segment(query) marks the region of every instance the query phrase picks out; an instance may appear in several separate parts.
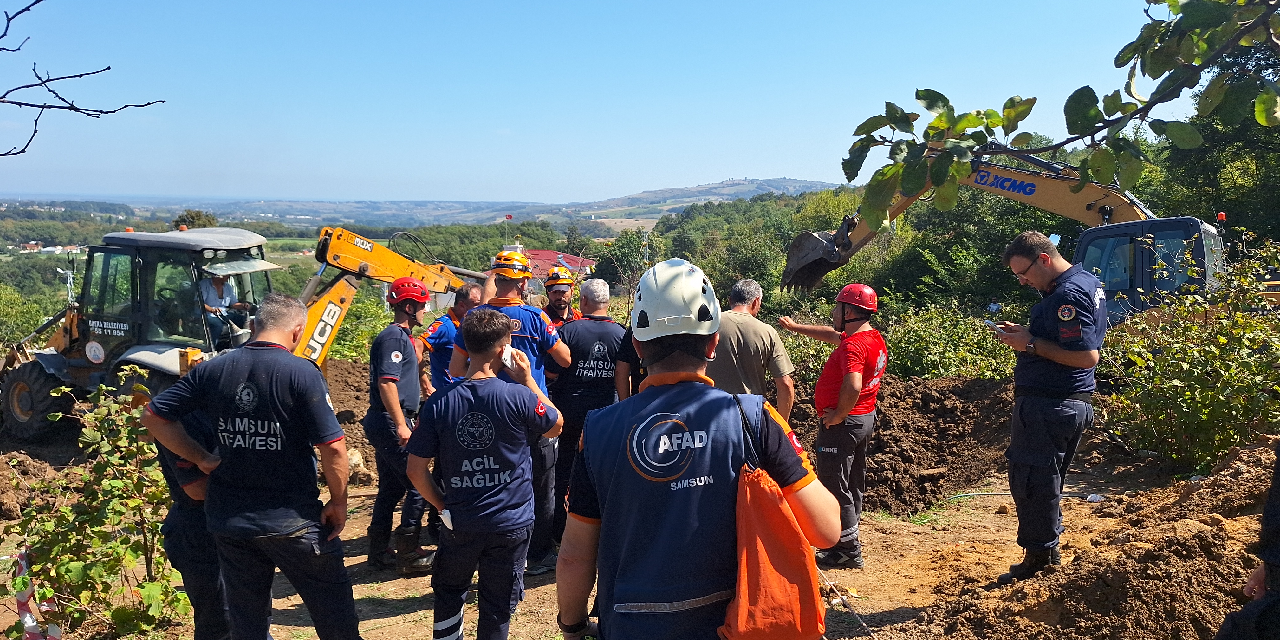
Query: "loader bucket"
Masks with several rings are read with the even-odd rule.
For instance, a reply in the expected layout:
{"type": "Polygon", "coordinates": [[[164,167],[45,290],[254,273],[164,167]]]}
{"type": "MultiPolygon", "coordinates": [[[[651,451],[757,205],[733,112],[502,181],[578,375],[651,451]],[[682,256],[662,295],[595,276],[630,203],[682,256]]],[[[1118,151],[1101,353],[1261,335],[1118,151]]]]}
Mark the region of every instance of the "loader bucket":
{"type": "Polygon", "coordinates": [[[833,232],[805,232],[796,237],[790,245],[781,284],[783,288],[811,290],[817,286],[826,274],[848,262],[848,257],[842,257],[833,240],[833,232]]]}

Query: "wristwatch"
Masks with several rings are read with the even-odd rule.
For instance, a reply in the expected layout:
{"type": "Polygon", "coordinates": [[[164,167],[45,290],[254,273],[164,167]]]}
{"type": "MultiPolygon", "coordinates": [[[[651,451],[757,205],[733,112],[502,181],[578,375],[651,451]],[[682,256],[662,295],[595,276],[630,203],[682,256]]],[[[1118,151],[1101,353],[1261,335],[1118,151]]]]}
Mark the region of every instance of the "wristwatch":
{"type": "Polygon", "coordinates": [[[557,614],[556,621],[561,632],[567,634],[580,633],[586,629],[588,624],[588,618],[584,617],[580,622],[572,625],[567,625],[561,621],[559,614],[557,614]]]}
{"type": "Polygon", "coordinates": [[[1035,356],[1039,354],[1037,354],[1035,346],[1037,338],[1033,336],[1028,342],[1025,348],[1026,353],[1035,356]]]}

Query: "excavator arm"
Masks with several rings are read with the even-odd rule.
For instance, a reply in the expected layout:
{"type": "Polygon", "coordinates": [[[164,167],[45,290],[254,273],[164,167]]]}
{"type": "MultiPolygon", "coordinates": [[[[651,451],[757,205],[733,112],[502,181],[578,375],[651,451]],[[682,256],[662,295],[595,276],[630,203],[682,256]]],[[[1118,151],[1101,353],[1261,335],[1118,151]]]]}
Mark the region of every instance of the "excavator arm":
{"type": "MultiPolygon", "coordinates": [[[[1106,224],[1148,219],[1157,217],[1131,195],[1114,187],[1094,182],[1087,183],[1079,193],[1072,193],[1071,188],[1079,183],[1079,177],[1067,166],[1043,161],[1033,162],[1045,170],[1036,171],[974,161],[972,173],[959,184],[1025,203],[1052,213],[1078,221],[1090,227],[1106,224]]],[[[796,237],[789,247],[786,266],[782,279],[782,287],[809,289],[815,288],[827,273],[847,263],[852,256],[870,242],[877,232],[856,214],[845,219],[835,232],[806,232],[796,237]]],[[[888,221],[894,220],[921,196],[898,197],[888,211],[888,221]]]]}
{"type": "Polygon", "coordinates": [[[402,277],[410,276],[421,280],[431,292],[443,293],[455,290],[465,283],[458,275],[484,280],[485,274],[439,264],[425,264],[345,229],[325,227],[321,232],[315,256],[322,265],[318,273],[309,280],[300,298],[308,308],[308,318],[303,339],[294,354],[313,360],[318,364],[323,363],[335,336],[355,296],[361,277],[388,283],[402,277]],[[324,283],[324,274],[331,269],[336,273],[328,282],[324,283]]]}

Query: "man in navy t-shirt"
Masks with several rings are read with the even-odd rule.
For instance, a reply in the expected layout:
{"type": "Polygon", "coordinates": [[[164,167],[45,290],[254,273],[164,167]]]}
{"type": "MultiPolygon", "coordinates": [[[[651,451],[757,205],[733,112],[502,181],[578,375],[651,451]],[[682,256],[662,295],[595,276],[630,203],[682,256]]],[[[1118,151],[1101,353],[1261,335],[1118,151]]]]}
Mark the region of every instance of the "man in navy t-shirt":
{"type": "Polygon", "coordinates": [[[344,563],[340,534],[346,523],[348,463],[343,432],[334,414],[323,375],[313,363],[292,353],[304,334],[307,309],[296,299],[274,292],[263,299],[254,322],[255,340],[200,364],[150,403],[141,421],[162,445],[209,475],[205,509],[209,531],[215,536],[222,573],[228,586],[227,594],[233,637],[258,640],[269,637],[272,580],[277,566],[289,579],[307,606],[320,640],[347,640],[360,638],[351,585],[344,563]],[[212,419],[217,433],[217,454],[187,435],[179,421],[198,411],[212,419]],[[318,448],[330,499],[324,505],[320,502],[314,448],[318,448]]]}
{"type": "MultiPolygon", "coordinates": [[[[527,257],[516,251],[502,251],[495,257],[493,265],[495,296],[475,309],[493,309],[507,315],[512,322],[511,347],[525,353],[531,364],[532,374],[542,393],[546,394],[545,366],[549,358],[564,368],[571,365],[571,351],[559,338],[558,331],[547,314],[539,308],[524,304],[523,300],[532,271],[527,257]]],[[[558,454],[558,443],[556,439],[540,437],[531,441],[530,453],[533,460],[535,526],[529,546],[528,556],[534,566],[553,564],[555,559],[554,520],[555,470],[558,454]]],[[[468,349],[464,334],[457,335],[450,373],[461,378],[467,369],[468,349]]],[[[509,382],[514,381],[508,372],[500,371],[497,377],[509,382]]]]}
{"type": "MultiPolygon", "coordinates": [[[[562,341],[570,347],[573,363],[568,369],[550,365],[549,370],[558,374],[551,386],[551,399],[564,411],[565,423],[559,440],[565,444],[563,454],[558,456],[555,473],[555,539],[559,542],[565,525],[566,511],[564,503],[574,462],[574,452],[580,439],[587,412],[614,404],[616,395],[614,383],[615,365],[625,330],[608,316],[609,292],[608,284],[599,279],[587,279],[580,286],[582,318],[566,324],[559,330],[562,341]]],[[[530,566],[528,572],[535,575],[554,569],[554,562],[530,566]]]]}
{"type": "Polygon", "coordinates": [[[528,357],[518,350],[511,350],[508,374],[516,383],[506,382],[496,375],[503,370],[503,351],[510,345],[512,328],[507,316],[493,309],[475,309],[464,320],[460,329],[472,348],[466,379],[434,395],[423,407],[419,425],[408,445],[408,475],[424,497],[441,512],[444,523],[432,583],[435,596],[434,638],[460,638],[464,599],[474,572],[479,571],[479,615],[476,637],[483,640],[504,639],[508,634],[510,617],[523,594],[523,568],[534,521],[532,471],[527,442],[541,436],[556,437],[563,422],[559,412],[536,384],[528,357]],[[429,459],[436,459],[435,473],[443,486],[437,487],[428,468],[429,459]]]}
{"type": "Polygon", "coordinates": [[[458,329],[462,320],[470,310],[479,305],[482,292],[481,284],[469,283],[459,287],[455,294],[455,303],[448,311],[433,322],[422,335],[421,339],[425,353],[425,362],[420,365],[423,369],[423,398],[429,397],[436,391],[459,379],[449,375],[449,367],[452,357],[458,329]]]}
{"type": "Polygon", "coordinates": [[[412,329],[422,325],[430,294],[425,285],[417,278],[403,277],[392,283],[386,298],[394,313],[393,320],[372,342],[370,352],[370,407],[362,422],[368,442],[374,447],[378,477],[378,487],[367,532],[369,543],[368,561],[373,567],[386,568],[394,564],[401,575],[422,575],[431,570],[431,555],[419,546],[418,537],[426,504],[405,475],[406,454],[402,447],[409,439],[421,398],[418,355],[412,337],[412,329]],[[395,531],[395,550],[391,552],[392,524],[395,506],[404,498],[400,525],[395,531]]]}
{"type": "Polygon", "coordinates": [[[996,336],[1018,352],[1015,368],[1015,401],[1011,423],[1011,442],[1007,450],[1009,482],[1018,517],[1017,544],[1025,549],[1024,560],[997,578],[1001,585],[1031,578],[1047,566],[1060,564],[1059,538],[1063,531],[1060,502],[1064,479],[1084,430],[1092,424],[1094,417],[1091,396],[1096,387],[1094,376],[1107,326],[1105,292],[1099,279],[1064,259],[1047,236],[1029,230],[1016,237],[1006,248],[1002,259],[1021,283],[1034,287],[1044,298],[1031,309],[1029,327],[1001,321],[996,336]]]}

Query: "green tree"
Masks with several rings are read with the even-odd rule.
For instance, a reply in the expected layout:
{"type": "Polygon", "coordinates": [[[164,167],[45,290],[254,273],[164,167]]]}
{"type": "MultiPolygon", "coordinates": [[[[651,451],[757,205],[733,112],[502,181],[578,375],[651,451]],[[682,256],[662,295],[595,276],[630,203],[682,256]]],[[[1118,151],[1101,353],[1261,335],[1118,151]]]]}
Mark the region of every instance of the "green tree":
{"type": "Polygon", "coordinates": [[[179,229],[182,225],[190,229],[196,228],[213,227],[218,226],[218,220],[213,214],[200,210],[186,209],[171,222],[172,229],[179,229]]]}
{"type": "Polygon", "coordinates": [[[597,276],[611,283],[623,286],[629,293],[633,291],[644,271],[657,262],[665,259],[663,238],[659,233],[632,229],[627,229],[622,231],[616,239],[605,248],[596,272],[597,276]]]}
{"type": "Polygon", "coordinates": [[[43,322],[45,314],[41,304],[24,296],[16,289],[4,283],[0,283],[0,347],[5,347],[16,342],[29,334],[43,322]]]}

